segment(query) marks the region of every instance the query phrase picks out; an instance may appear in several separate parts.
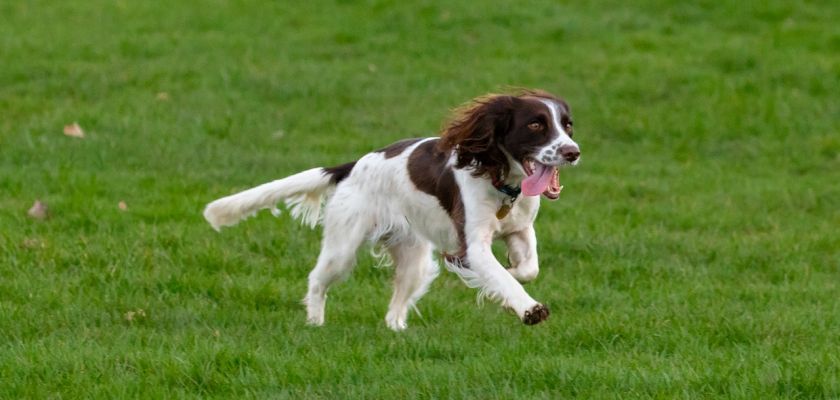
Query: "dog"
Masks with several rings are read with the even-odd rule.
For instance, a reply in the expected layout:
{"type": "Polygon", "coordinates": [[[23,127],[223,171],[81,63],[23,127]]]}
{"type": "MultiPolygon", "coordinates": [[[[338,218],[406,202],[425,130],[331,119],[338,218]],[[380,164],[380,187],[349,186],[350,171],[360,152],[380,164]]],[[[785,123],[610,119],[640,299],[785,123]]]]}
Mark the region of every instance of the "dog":
{"type": "Polygon", "coordinates": [[[308,277],[308,290],[304,300],[309,325],[323,325],[326,295],[330,286],[348,276],[354,266],[357,250],[365,241],[383,245],[395,266],[394,290],[385,319],[390,330],[406,330],[408,312],[425,293],[440,270],[434,254],[439,254],[447,269],[455,273],[469,286],[515,312],[522,322],[531,326],[549,318],[549,309],[531,297],[520,284],[534,279],[538,276],[537,241],[533,224],[540,205],[540,195],[556,201],[562,188],[558,180],[558,168],[578,164],[581,150],[573,138],[573,124],[568,103],[542,90],[524,90],[515,94],[482,96],[457,109],[438,137],[403,140],[367,154],[356,161],[328,168],[314,168],[210,202],[202,214],[215,230],[232,225],[262,209],[270,208],[276,216],[278,202],[283,201],[292,215],[311,227],[323,224],[323,237],[317,263],[308,277]],[[493,255],[490,244],[497,238],[503,239],[507,247],[510,267],[506,269],[493,255]]]}

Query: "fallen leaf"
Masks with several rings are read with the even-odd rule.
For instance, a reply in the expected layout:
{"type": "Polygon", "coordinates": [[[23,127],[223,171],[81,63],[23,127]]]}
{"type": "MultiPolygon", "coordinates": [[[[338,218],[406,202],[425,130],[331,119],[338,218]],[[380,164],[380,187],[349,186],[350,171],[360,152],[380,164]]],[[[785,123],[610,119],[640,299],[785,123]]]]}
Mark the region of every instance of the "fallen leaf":
{"type": "Polygon", "coordinates": [[[156,95],[156,99],[160,101],[168,101],[170,98],[169,94],[166,92],[158,92],[156,95]]]}
{"type": "Polygon", "coordinates": [[[77,122],[72,123],[74,124],[69,125],[65,125],[63,131],[65,135],[78,138],[85,138],[84,132],[77,122]]]}
{"type": "Polygon", "coordinates": [[[21,242],[21,247],[28,249],[44,248],[45,247],[43,242],[38,238],[26,238],[21,242]]]}
{"type": "Polygon", "coordinates": [[[120,201],[118,204],[118,208],[123,211],[127,211],[128,208],[126,203],[124,201],[120,201]]]}
{"type": "Polygon", "coordinates": [[[136,319],[141,319],[146,317],[146,312],[142,309],[136,309],[138,310],[133,310],[127,311],[124,315],[124,319],[130,322],[136,319]]]}
{"type": "Polygon", "coordinates": [[[36,200],[28,211],[28,215],[33,218],[41,220],[47,219],[48,215],[48,209],[45,203],[41,202],[40,200],[36,200]]]}

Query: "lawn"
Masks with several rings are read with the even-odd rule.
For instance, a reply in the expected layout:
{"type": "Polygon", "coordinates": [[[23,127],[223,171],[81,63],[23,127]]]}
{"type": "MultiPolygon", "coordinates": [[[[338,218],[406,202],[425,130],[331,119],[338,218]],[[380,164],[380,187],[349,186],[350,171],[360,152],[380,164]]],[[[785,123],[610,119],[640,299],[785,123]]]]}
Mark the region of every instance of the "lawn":
{"type": "Polygon", "coordinates": [[[448,2],[330,1],[281,2],[225,1],[8,1],[0,3],[0,398],[501,398],[840,398],[840,18],[840,3],[827,1],[622,1],[448,2]],[[537,223],[542,273],[526,290],[553,310],[550,320],[530,328],[494,304],[476,305],[476,293],[448,272],[439,277],[402,334],[384,327],[392,273],[364,252],[351,279],[331,290],[325,327],[308,328],[300,301],[319,248],[319,233],[267,213],[216,234],[201,217],[202,207],[212,199],[308,168],[343,163],[401,138],[434,135],[452,108],[472,97],[511,86],[539,87],[563,96],[572,106],[583,162],[560,177],[566,188],[558,203],[545,202],[537,223]],[[49,217],[41,221],[26,214],[37,198],[49,206],[49,217]],[[86,137],[65,136],[62,128],[77,121],[86,137]]]}

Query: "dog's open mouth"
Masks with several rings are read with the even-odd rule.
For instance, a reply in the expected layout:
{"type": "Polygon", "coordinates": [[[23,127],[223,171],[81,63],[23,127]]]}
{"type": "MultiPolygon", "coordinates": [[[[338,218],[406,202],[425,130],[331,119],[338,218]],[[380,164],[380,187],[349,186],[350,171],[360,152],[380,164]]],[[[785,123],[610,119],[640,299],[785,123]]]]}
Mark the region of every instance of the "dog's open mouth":
{"type": "Polygon", "coordinates": [[[522,182],[521,186],[523,194],[529,196],[537,196],[541,194],[551,200],[557,200],[563,187],[559,184],[559,172],[557,166],[549,166],[538,162],[532,159],[525,159],[522,164],[526,172],[527,176],[522,182]]]}

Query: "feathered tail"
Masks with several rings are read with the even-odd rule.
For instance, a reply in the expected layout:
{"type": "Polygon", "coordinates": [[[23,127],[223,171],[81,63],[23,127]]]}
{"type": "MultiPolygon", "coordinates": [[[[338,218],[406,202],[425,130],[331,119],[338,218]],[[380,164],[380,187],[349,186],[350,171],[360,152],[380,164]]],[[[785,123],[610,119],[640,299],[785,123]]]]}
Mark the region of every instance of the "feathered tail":
{"type": "Polygon", "coordinates": [[[323,168],[313,168],[288,177],[264,184],[214,201],[208,204],[203,214],[212,227],[218,231],[221,227],[234,225],[240,221],[253,215],[259,210],[268,208],[272,209],[272,213],[276,215],[279,211],[276,206],[282,199],[293,217],[300,220],[304,224],[314,228],[320,222],[322,203],[329,192],[335,185],[328,171],[323,168]]]}

